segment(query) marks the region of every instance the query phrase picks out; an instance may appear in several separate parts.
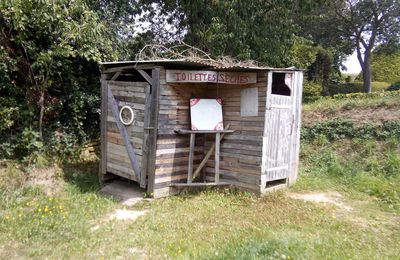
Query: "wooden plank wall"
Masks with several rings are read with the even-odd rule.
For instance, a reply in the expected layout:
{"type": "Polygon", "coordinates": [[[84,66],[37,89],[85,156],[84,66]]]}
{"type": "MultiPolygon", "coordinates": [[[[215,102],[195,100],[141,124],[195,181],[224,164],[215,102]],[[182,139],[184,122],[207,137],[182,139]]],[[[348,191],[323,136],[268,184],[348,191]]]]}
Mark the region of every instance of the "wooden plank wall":
{"type": "MultiPolygon", "coordinates": [[[[145,90],[149,87],[148,83],[141,82],[108,81],[108,85],[111,89],[112,92],[120,107],[126,105],[131,106],[135,112],[135,119],[133,124],[129,126],[126,126],[127,132],[134,147],[135,153],[137,157],[139,165],[141,166],[142,156],[144,116],[146,96],[145,90]]],[[[108,103],[107,124],[107,132],[106,136],[107,144],[107,171],[114,174],[136,181],[138,181],[133,171],[121,134],[120,134],[111,111],[111,105],[108,103]]]]}
{"type": "MultiPolygon", "coordinates": [[[[169,195],[174,192],[170,186],[171,182],[186,182],[187,178],[189,151],[190,135],[179,135],[175,134],[174,130],[179,129],[190,129],[190,117],[189,102],[190,98],[203,96],[208,92],[204,90],[205,84],[196,84],[190,83],[186,84],[167,84],[165,69],[160,69],[160,89],[159,104],[158,127],[157,144],[155,168],[154,190],[153,197],[160,197],[169,195]]],[[[194,168],[196,168],[201,161],[204,149],[204,137],[200,135],[196,136],[196,147],[194,155],[194,168]]]]}
{"type": "MultiPolygon", "coordinates": [[[[234,133],[226,135],[221,143],[220,181],[230,183],[243,190],[251,191],[256,193],[260,193],[260,183],[262,156],[262,140],[264,128],[265,108],[267,80],[265,71],[263,72],[258,72],[256,84],[246,85],[220,85],[217,89],[213,89],[214,97],[220,97],[223,101],[223,109],[224,125],[231,124],[230,129],[236,130],[234,133]],[[258,116],[240,116],[240,92],[245,88],[258,88],[258,116]]],[[[214,161],[212,157],[208,162],[205,169],[206,173],[206,179],[209,181],[214,181],[214,161]]],[[[206,151],[214,141],[211,136],[206,139],[205,149],[206,151]]]]}
{"type": "MultiPolygon", "coordinates": [[[[223,105],[224,125],[231,124],[231,128],[237,131],[232,134],[227,134],[221,144],[220,181],[229,182],[240,188],[259,193],[262,155],[262,138],[264,127],[264,117],[266,93],[266,72],[258,72],[257,83],[248,85],[223,85],[191,83],[167,84],[165,80],[165,70],[160,71],[160,84],[159,119],[156,159],[156,165],[154,191],[154,197],[166,196],[174,192],[169,186],[173,182],[186,182],[187,176],[189,149],[189,135],[178,135],[174,133],[174,129],[190,129],[190,121],[189,98],[222,98],[223,105]],[[240,92],[243,88],[258,87],[259,112],[257,116],[240,117],[240,92]]],[[[212,140],[201,135],[196,135],[196,148],[194,156],[194,170],[209,149],[212,140]]],[[[214,181],[214,158],[210,158],[205,168],[206,180],[214,181]]]]}

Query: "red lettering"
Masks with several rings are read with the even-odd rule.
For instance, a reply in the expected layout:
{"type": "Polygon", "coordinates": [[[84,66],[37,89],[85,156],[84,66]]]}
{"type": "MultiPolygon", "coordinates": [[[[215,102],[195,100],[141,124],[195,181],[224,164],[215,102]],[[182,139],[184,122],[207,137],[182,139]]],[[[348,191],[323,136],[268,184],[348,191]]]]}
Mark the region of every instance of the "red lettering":
{"type": "Polygon", "coordinates": [[[177,72],[176,74],[175,72],[176,78],[176,80],[179,81],[180,79],[180,77],[179,77],[181,73],[182,72],[177,72]]]}
{"type": "Polygon", "coordinates": [[[181,76],[182,80],[186,80],[186,74],[184,73],[182,73],[182,78],[181,76]]]}

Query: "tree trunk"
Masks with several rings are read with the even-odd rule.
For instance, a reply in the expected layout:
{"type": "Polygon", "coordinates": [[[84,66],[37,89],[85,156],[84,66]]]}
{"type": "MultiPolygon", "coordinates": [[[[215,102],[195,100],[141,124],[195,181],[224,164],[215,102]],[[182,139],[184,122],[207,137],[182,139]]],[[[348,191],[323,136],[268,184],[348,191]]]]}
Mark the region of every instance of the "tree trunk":
{"type": "Polygon", "coordinates": [[[363,90],[365,93],[369,93],[372,91],[371,82],[371,64],[369,55],[366,55],[364,60],[363,77],[363,90]]]}
{"type": "Polygon", "coordinates": [[[329,81],[331,69],[331,64],[332,62],[329,55],[326,53],[324,57],[322,72],[322,95],[325,96],[330,96],[329,85],[329,81]]]}
{"type": "Polygon", "coordinates": [[[40,98],[38,104],[40,109],[39,116],[39,130],[40,138],[42,138],[43,134],[43,125],[44,109],[44,92],[42,89],[40,93],[40,98]]]}

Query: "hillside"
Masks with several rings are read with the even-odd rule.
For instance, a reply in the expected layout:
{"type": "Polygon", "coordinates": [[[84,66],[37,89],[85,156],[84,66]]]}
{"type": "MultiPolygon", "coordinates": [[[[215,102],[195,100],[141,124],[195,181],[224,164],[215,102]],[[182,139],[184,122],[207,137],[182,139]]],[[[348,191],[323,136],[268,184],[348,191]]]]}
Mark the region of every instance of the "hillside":
{"type": "Polygon", "coordinates": [[[301,148],[300,176],[297,183],[290,189],[260,198],[251,194],[223,189],[218,190],[188,191],[180,195],[153,201],[147,200],[135,205],[122,205],[116,201],[98,194],[99,186],[97,179],[97,157],[39,168],[20,164],[16,162],[0,165],[0,257],[5,259],[12,258],[53,258],[191,259],[322,259],[328,256],[335,259],[396,259],[400,254],[400,137],[399,111],[400,96],[391,92],[390,96],[346,97],[335,99],[324,99],[304,106],[304,124],[301,148]],[[137,220],[119,220],[112,216],[116,212],[139,212],[137,220]]]}

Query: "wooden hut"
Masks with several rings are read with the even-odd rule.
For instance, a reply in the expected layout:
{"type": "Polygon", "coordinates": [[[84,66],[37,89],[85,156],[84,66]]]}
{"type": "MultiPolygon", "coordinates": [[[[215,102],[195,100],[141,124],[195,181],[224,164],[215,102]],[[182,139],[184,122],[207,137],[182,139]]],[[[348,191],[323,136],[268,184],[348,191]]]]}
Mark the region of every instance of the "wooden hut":
{"type": "Polygon", "coordinates": [[[154,197],[168,196],[177,192],[183,187],[198,186],[228,185],[259,194],[295,183],[298,170],[302,88],[303,72],[292,68],[281,69],[251,66],[224,66],[182,59],[162,60],[107,62],[101,63],[101,161],[99,177],[102,182],[114,174],[137,182],[154,197]],[[223,126],[209,130],[192,130],[190,99],[213,99],[222,101],[223,126]]]}

